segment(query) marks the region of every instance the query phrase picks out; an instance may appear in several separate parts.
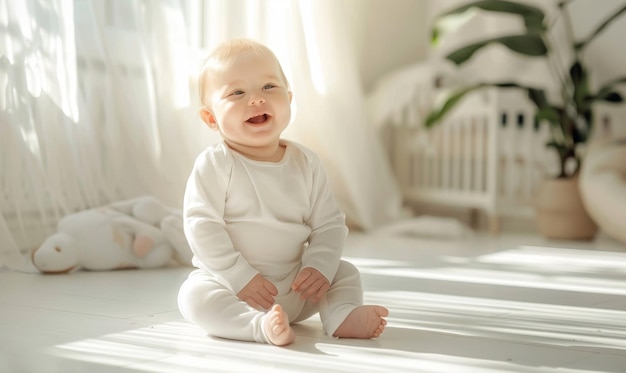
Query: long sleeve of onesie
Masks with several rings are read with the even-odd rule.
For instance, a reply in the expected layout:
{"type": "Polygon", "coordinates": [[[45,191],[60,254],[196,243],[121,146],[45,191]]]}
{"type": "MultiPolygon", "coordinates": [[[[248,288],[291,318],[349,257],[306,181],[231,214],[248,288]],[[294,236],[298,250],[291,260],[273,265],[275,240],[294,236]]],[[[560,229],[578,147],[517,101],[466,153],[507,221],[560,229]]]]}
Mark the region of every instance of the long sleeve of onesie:
{"type": "Polygon", "coordinates": [[[328,182],[326,173],[320,160],[316,155],[310,154],[310,165],[312,172],[311,197],[311,214],[307,222],[312,230],[309,237],[308,246],[304,252],[302,260],[302,267],[312,267],[318,270],[332,283],[334,277],[338,267],[348,231],[345,222],[345,215],[339,210],[328,182]]]}
{"type": "Polygon", "coordinates": [[[221,283],[229,288],[236,294],[258,273],[234,247],[225,226],[224,213],[231,166],[232,162],[226,149],[220,148],[215,151],[205,151],[198,156],[187,182],[184,203],[184,228],[187,239],[194,255],[193,264],[212,273],[221,283]]]}

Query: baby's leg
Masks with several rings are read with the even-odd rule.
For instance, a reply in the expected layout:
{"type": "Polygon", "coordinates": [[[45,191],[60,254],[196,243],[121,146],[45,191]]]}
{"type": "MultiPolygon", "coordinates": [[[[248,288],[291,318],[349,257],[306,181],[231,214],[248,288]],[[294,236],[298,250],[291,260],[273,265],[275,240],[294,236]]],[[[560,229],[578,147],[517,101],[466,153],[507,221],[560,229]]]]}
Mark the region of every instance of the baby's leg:
{"type": "Polygon", "coordinates": [[[326,301],[320,302],[320,316],[327,334],[335,337],[346,338],[357,338],[366,339],[379,337],[383,331],[386,324],[384,317],[388,316],[388,310],[384,307],[376,305],[363,305],[363,293],[360,276],[357,268],[352,264],[342,260],[336,275],[326,296],[326,301]]]}
{"type": "Polygon", "coordinates": [[[202,270],[195,270],[181,286],[178,296],[178,303],[180,311],[185,319],[203,328],[208,334],[218,337],[236,340],[269,343],[268,338],[266,337],[263,323],[266,313],[255,309],[238,299],[231,291],[215,281],[212,277],[202,270]]]}

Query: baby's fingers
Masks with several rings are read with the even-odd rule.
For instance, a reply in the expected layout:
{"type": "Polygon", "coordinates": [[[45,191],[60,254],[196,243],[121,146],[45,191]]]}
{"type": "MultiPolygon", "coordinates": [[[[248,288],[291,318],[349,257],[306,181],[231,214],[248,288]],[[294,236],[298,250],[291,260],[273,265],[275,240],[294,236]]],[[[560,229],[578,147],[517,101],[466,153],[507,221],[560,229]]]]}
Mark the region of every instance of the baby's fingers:
{"type": "Polygon", "coordinates": [[[303,270],[298,273],[292,284],[292,289],[298,291],[299,289],[305,281],[306,280],[310,277],[312,273],[306,270],[303,270]]]}
{"type": "Polygon", "coordinates": [[[263,285],[263,287],[267,290],[270,295],[274,296],[278,294],[278,290],[274,284],[270,281],[268,280],[266,280],[263,285]]]}
{"type": "Polygon", "coordinates": [[[330,284],[327,282],[325,282],[320,289],[316,293],[311,301],[314,303],[316,303],[326,294],[330,287],[330,284]]]}
{"type": "Polygon", "coordinates": [[[316,301],[326,292],[327,288],[325,285],[328,283],[323,279],[316,279],[313,283],[307,284],[305,282],[306,287],[303,286],[302,290],[301,299],[307,299],[311,298],[316,301]]]}
{"type": "Polygon", "coordinates": [[[258,293],[252,296],[245,300],[248,304],[257,309],[269,309],[274,303],[274,299],[267,291],[262,293],[258,293]]]}
{"type": "Polygon", "coordinates": [[[244,301],[250,306],[255,309],[260,310],[264,308],[254,299],[251,296],[250,298],[246,298],[244,301]]]}

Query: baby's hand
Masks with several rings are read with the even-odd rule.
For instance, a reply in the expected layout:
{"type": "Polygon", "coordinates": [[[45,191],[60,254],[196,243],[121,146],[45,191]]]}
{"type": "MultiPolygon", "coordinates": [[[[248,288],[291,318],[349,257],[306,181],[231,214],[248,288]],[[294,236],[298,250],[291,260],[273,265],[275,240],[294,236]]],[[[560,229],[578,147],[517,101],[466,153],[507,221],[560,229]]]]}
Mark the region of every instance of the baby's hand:
{"type": "Polygon", "coordinates": [[[310,299],[312,303],[316,303],[325,295],[329,288],[330,284],[326,277],[317,270],[310,267],[306,267],[301,270],[296,277],[291,286],[294,291],[301,293],[301,299],[310,299]]]}
{"type": "Polygon", "coordinates": [[[274,296],[277,296],[278,291],[275,285],[271,282],[263,277],[258,273],[237,295],[237,297],[248,304],[252,307],[258,310],[262,309],[267,310],[274,304],[274,296]]]}

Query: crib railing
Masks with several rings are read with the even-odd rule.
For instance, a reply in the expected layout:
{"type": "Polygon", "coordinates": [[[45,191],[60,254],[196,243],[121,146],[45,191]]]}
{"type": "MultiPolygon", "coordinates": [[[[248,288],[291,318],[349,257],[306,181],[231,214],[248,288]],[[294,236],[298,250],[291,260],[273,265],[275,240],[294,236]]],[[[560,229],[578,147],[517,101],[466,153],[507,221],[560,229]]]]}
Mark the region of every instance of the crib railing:
{"type": "Polygon", "coordinates": [[[459,107],[434,128],[428,130],[423,127],[423,108],[408,105],[385,126],[386,141],[392,166],[406,200],[410,202],[437,204],[481,210],[486,214],[490,231],[496,234],[499,230],[499,218],[505,215],[532,215],[533,196],[539,181],[544,177],[547,158],[550,154],[545,148],[547,136],[544,129],[535,124],[533,107],[520,91],[491,88],[474,93],[461,103],[459,107]]]}

